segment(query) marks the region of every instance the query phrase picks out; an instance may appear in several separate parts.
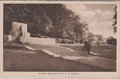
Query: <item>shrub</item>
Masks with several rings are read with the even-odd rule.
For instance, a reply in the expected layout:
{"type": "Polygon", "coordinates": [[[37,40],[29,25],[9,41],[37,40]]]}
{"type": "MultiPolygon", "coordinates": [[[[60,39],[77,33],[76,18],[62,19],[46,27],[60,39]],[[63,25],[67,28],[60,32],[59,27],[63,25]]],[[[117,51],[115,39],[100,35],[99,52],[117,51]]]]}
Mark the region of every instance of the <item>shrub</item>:
{"type": "Polygon", "coordinates": [[[56,40],[57,43],[69,44],[73,44],[76,43],[72,40],[68,39],[59,39],[61,38],[57,39],[56,40]]]}

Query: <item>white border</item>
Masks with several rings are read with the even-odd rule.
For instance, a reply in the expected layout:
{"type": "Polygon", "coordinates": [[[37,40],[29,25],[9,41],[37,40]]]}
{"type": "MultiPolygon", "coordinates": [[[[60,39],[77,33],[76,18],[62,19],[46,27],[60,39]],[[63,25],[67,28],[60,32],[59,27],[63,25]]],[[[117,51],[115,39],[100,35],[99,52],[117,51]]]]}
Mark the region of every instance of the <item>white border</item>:
{"type": "MultiPolygon", "coordinates": [[[[4,3],[8,4],[6,3],[22,4],[20,3],[26,4],[24,3],[28,4],[32,4],[30,3],[35,4],[117,4],[118,8],[118,14],[120,14],[120,2],[116,1],[117,2],[110,2],[98,1],[100,2],[96,1],[98,2],[92,1],[93,2],[89,1],[83,1],[85,2],[81,1],[1,1],[0,4],[0,20],[1,18],[0,23],[1,26],[0,33],[1,31],[0,36],[0,53],[1,51],[0,58],[1,58],[0,61],[0,77],[9,77],[7,78],[14,77],[19,77],[17,78],[24,77],[34,77],[38,78],[36,77],[49,78],[55,78],[57,77],[61,79],[61,78],[65,78],[70,79],[68,78],[72,79],[70,78],[75,79],[80,79],[78,78],[85,79],[104,79],[102,78],[109,79],[120,79],[120,55],[119,51],[120,51],[119,47],[120,45],[120,40],[119,42],[120,37],[117,37],[118,38],[117,41],[118,46],[117,49],[117,72],[71,72],[72,73],[74,73],[70,75],[60,74],[56,75],[52,74],[54,75],[47,74],[49,72],[3,72],[3,67],[2,69],[3,65],[3,5],[4,3]],[[79,73],[76,75],[72,75],[75,73],[79,73]],[[42,73],[46,73],[46,74],[42,74],[42,73]]],[[[120,18],[118,18],[118,26],[117,24],[118,28],[117,26],[118,31],[117,35],[119,36],[120,34],[120,29],[119,31],[120,27],[119,28],[120,24],[120,18]]],[[[55,72],[57,73],[70,73],[70,72],[55,72]]],[[[117,16],[120,17],[120,15],[117,16]]],[[[50,72],[53,73],[54,73],[54,72],[50,72]]]]}

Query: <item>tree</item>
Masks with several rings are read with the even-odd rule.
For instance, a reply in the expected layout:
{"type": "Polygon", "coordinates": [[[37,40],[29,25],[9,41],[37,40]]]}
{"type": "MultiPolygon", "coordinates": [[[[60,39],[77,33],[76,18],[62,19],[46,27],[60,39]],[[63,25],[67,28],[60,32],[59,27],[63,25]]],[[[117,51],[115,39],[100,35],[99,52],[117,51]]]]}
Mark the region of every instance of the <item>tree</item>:
{"type": "Polygon", "coordinates": [[[111,37],[107,38],[107,44],[116,45],[117,44],[117,40],[115,38],[111,37]]]}
{"type": "Polygon", "coordinates": [[[87,40],[91,42],[94,41],[94,36],[96,36],[92,33],[90,31],[87,35],[87,40]]]}
{"type": "Polygon", "coordinates": [[[65,7],[64,5],[60,4],[53,5],[49,4],[50,5],[43,5],[46,7],[44,7],[48,16],[49,16],[52,22],[53,28],[52,33],[54,37],[59,37],[63,38],[61,37],[68,38],[73,38],[74,36],[75,33],[77,33],[77,35],[79,30],[79,35],[83,33],[84,30],[83,30],[85,26],[84,24],[80,23],[80,17],[74,14],[75,13],[65,7]],[[73,29],[76,28],[79,27],[79,29],[77,32],[73,29]],[[71,37],[72,35],[73,37],[71,37]],[[65,37],[66,36],[68,37],[65,37]]]}
{"type": "Polygon", "coordinates": [[[57,38],[67,38],[69,39],[82,38],[83,33],[86,31],[87,27],[86,23],[81,23],[80,21],[80,17],[78,16],[73,12],[65,7],[64,5],[60,4],[5,4],[4,9],[4,14],[5,12],[4,19],[4,32],[5,34],[9,32],[11,29],[12,22],[14,21],[26,23],[28,24],[28,30],[31,34],[33,36],[37,34],[40,35],[38,34],[42,35],[57,38]]]}
{"type": "Polygon", "coordinates": [[[44,35],[49,33],[46,33],[50,31],[48,31],[49,29],[52,25],[52,23],[50,19],[46,14],[46,11],[39,5],[23,4],[13,4],[15,5],[11,4],[8,4],[4,6],[5,15],[4,20],[4,33],[7,34],[5,33],[9,34],[10,29],[11,31],[12,22],[14,21],[26,23],[28,24],[28,30],[31,34],[35,34],[42,33],[44,35]]]}

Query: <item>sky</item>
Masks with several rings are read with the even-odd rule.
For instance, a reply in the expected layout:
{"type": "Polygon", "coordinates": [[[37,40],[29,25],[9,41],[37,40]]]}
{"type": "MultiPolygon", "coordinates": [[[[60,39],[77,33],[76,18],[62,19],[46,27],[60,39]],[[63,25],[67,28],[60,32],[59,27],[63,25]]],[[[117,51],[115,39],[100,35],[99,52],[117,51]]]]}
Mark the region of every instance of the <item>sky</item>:
{"type": "Polygon", "coordinates": [[[81,18],[81,22],[86,22],[88,25],[89,31],[95,34],[102,34],[104,38],[105,37],[106,38],[110,36],[115,36],[113,31],[113,27],[112,25],[114,22],[113,18],[114,12],[115,4],[65,4],[66,8],[71,10],[77,15],[81,18]]]}

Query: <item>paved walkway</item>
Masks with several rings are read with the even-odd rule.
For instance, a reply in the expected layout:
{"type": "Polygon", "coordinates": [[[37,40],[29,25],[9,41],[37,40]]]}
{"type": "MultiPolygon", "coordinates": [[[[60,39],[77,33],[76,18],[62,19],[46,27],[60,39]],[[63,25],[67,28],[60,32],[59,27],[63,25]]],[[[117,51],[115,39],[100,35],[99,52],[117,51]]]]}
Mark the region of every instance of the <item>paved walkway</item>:
{"type": "Polygon", "coordinates": [[[60,57],[65,59],[74,61],[82,63],[91,65],[106,69],[111,70],[115,70],[116,66],[116,60],[108,58],[102,57],[97,56],[97,53],[91,52],[93,54],[87,55],[82,51],[76,51],[70,48],[65,47],[61,47],[57,46],[58,47],[54,46],[50,46],[46,47],[48,46],[30,45],[32,46],[25,46],[27,49],[32,50],[41,50],[48,54],[53,56],[56,57],[60,57]]]}

